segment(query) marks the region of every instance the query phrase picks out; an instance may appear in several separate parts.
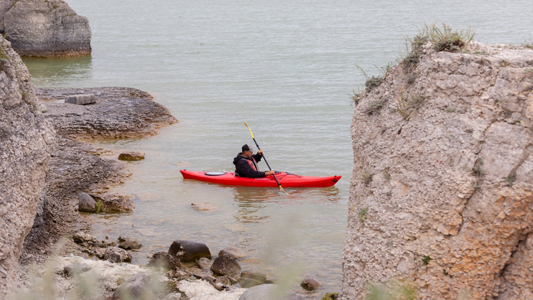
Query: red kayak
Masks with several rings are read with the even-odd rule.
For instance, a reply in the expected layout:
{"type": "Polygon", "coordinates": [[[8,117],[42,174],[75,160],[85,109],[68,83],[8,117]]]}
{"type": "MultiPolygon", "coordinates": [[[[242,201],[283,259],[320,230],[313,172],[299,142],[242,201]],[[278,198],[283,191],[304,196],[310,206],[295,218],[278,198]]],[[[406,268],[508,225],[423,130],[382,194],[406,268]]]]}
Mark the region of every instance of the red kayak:
{"type": "MultiPolygon", "coordinates": [[[[279,187],[272,175],[261,178],[236,177],[234,172],[205,172],[181,170],[180,171],[184,179],[190,179],[214,183],[229,185],[249,186],[258,187],[279,187]]],[[[327,187],[332,186],[341,179],[341,175],[322,177],[302,176],[284,172],[276,173],[276,176],[282,187],[327,187]]]]}

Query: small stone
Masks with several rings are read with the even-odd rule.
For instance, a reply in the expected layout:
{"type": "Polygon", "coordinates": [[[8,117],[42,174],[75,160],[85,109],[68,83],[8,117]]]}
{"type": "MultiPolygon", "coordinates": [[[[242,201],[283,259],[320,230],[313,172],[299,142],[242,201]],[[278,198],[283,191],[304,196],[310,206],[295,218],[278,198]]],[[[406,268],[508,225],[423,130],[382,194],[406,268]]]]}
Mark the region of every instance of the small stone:
{"type": "Polygon", "coordinates": [[[107,248],[104,255],[104,259],[114,263],[129,262],[131,262],[132,258],[131,254],[127,251],[123,249],[116,247],[110,247],[112,248],[107,248]]]}
{"type": "Polygon", "coordinates": [[[92,104],[96,103],[96,97],[92,94],[80,94],[78,95],[73,95],[66,97],[64,102],[67,103],[79,105],[85,105],[92,104]]]}
{"type": "Polygon", "coordinates": [[[78,196],[79,201],[78,206],[78,211],[85,212],[95,212],[96,210],[96,201],[88,194],[84,192],[81,192],[78,196]]]}
{"type": "Polygon", "coordinates": [[[212,264],[210,260],[211,259],[205,258],[207,257],[203,257],[199,259],[198,258],[197,265],[202,269],[210,269],[210,268],[212,264]]]}
{"type": "Polygon", "coordinates": [[[123,238],[122,236],[119,236],[118,240],[119,242],[118,247],[119,247],[126,250],[133,250],[140,249],[142,246],[142,244],[141,244],[135,240],[127,238],[123,238]]]}
{"type": "Polygon", "coordinates": [[[127,152],[122,152],[118,157],[119,160],[126,161],[137,161],[142,160],[145,158],[145,154],[142,152],[133,151],[129,151],[127,152]]]}
{"type": "Polygon", "coordinates": [[[148,264],[149,266],[163,268],[169,270],[181,267],[180,260],[166,252],[157,252],[151,257],[149,262],[148,264]]]}

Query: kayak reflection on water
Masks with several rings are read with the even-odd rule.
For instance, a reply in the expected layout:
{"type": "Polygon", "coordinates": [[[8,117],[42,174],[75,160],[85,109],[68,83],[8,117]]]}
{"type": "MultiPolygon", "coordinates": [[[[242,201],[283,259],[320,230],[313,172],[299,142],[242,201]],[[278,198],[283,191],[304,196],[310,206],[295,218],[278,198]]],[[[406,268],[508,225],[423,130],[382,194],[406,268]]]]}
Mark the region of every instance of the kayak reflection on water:
{"type": "Polygon", "coordinates": [[[258,189],[254,187],[236,186],[232,188],[234,194],[235,202],[238,208],[234,215],[235,219],[242,223],[267,223],[272,216],[278,214],[278,210],[284,208],[279,206],[298,205],[337,203],[342,200],[341,194],[338,188],[334,187],[305,189],[289,189],[290,197],[282,193],[275,189],[258,189]]]}

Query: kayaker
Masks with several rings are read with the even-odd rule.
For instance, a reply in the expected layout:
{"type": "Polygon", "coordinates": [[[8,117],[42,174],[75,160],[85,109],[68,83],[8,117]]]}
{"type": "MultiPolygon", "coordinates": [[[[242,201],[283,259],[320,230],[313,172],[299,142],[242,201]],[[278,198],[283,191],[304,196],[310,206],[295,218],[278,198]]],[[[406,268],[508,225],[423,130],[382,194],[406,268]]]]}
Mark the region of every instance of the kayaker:
{"type": "Polygon", "coordinates": [[[236,167],[235,172],[236,175],[242,177],[259,178],[274,174],[274,171],[272,170],[265,172],[260,171],[257,163],[261,161],[263,150],[258,150],[257,154],[253,154],[253,152],[249,146],[246,144],[242,146],[242,152],[237,155],[234,159],[233,163],[236,167]]]}

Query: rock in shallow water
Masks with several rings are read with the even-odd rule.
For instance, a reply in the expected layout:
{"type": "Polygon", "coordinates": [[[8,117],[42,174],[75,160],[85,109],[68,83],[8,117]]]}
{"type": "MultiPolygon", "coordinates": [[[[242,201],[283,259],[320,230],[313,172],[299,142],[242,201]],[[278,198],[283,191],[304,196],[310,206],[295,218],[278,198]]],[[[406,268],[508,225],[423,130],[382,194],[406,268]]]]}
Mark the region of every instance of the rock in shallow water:
{"type": "Polygon", "coordinates": [[[204,257],[211,259],[211,254],[209,248],[205,244],[197,242],[192,241],[180,240],[175,240],[171,245],[169,249],[168,253],[178,258],[183,262],[193,262],[197,259],[204,257]]]}
{"type": "Polygon", "coordinates": [[[170,269],[179,268],[181,267],[180,260],[171,255],[166,252],[157,252],[151,257],[148,265],[154,267],[159,267],[170,270],[170,269]]]}
{"type": "Polygon", "coordinates": [[[234,276],[238,275],[241,269],[241,267],[238,263],[234,257],[227,255],[223,255],[216,258],[211,267],[211,269],[215,274],[220,275],[225,275],[234,276]]]}
{"type": "Polygon", "coordinates": [[[319,282],[312,278],[308,276],[306,276],[301,283],[301,287],[309,291],[311,291],[315,290],[321,285],[319,282]]]}
{"type": "Polygon", "coordinates": [[[118,241],[119,242],[118,247],[119,247],[126,250],[136,250],[141,248],[143,246],[138,241],[125,237],[119,236],[118,241]]]}
{"type": "Polygon", "coordinates": [[[96,201],[88,194],[83,192],[78,195],[79,202],[78,209],[78,210],[82,212],[95,212],[96,210],[96,205],[95,207],[96,201]]]}
{"type": "Polygon", "coordinates": [[[122,152],[118,157],[119,160],[128,161],[136,161],[143,160],[145,157],[145,153],[136,151],[129,151],[125,152],[122,152]]]}
{"type": "Polygon", "coordinates": [[[114,263],[129,262],[131,262],[132,258],[131,254],[127,251],[123,249],[117,247],[113,247],[111,248],[107,248],[104,255],[104,259],[114,263]]]}

